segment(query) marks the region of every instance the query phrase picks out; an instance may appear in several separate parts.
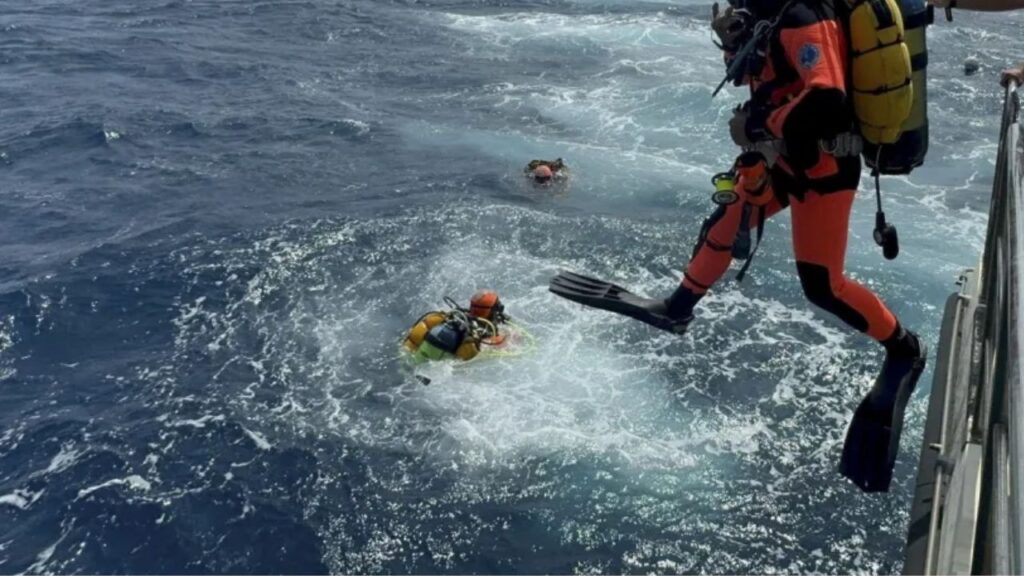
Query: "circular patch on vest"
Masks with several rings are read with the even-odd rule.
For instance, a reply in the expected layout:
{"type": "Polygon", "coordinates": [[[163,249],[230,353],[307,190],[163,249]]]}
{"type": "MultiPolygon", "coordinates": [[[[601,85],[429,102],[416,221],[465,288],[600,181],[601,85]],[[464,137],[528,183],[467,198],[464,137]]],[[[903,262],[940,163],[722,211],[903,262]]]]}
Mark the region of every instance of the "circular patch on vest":
{"type": "Polygon", "coordinates": [[[799,61],[801,66],[806,69],[812,68],[820,61],[820,49],[817,45],[808,43],[803,45],[800,49],[799,54],[799,61]]]}

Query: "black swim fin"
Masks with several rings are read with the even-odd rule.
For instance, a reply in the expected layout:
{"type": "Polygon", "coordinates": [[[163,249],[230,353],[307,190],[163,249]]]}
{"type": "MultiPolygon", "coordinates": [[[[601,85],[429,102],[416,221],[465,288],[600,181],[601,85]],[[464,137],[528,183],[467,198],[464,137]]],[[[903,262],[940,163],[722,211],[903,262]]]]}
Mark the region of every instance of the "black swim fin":
{"type": "Polygon", "coordinates": [[[840,473],[852,481],[865,492],[888,492],[898,451],[906,406],[925,367],[927,348],[920,342],[917,355],[909,358],[892,358],[887,355],[880,374],[873,388],[864,398],[856,410],[846,436],[839,467],[840,473]]]}
{"type": "Polygon", "coordinates": [[[549,290],[554,294],[589,307],[615,312],[641,321],[657,328],[678,334],[684,333],[693,318],[692,314],[674,317],[669,315],[669,308],[666,302],[660,299],[650,299],[635,295],[621,286],[586,276],[566,271],[562,271],[549,282],[549,290]]]}

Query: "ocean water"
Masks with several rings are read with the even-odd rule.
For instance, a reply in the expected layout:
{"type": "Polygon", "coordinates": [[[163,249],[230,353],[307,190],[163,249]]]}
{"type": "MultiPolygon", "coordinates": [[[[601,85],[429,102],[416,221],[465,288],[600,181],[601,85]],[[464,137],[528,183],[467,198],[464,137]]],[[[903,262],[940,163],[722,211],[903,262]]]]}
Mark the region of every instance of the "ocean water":
{"type": "MultiPolygon", "coordinates": [[[[725,120],[745,95],[737,88],[710,99],[723,67],[708,33],[709,4],[695,2],[432,0],[195,1],[190,0],[2,2],[0,42],[0,573],[590,573],[898,572],[931,372],[911,403],[892,492],[864,496],[834,471],[847,423],[882,358],[876,345],[805,302],[794,272],[787,214],[770,221],[754,266],[743,285],[724,280],[702,305],[689,334],[680,338],[560,300],[545,291],[548,278],[564,267],[614,279],[649,294],[667,293],[676,283],[710,203],[708,178],[732,160],[725,120]],[[397,351],[403,331],[420,313],[484,287],[495,289],[539,344],[531,355],[477,363],[410,368],[397,351]],[[524,184],[520,169],[530,157],[564,157],[574,173],[567,188],[538,190],[524,184]]],[[[931,149],[927,164],[910,177],[884,179],[886,211],[900,229],[902,257],[886,262],[872,242],[873,200],[865,177],[851,226],[848,274],[872,287],[935,348],[943,302],[960,270],[975,263],[982,245],[1000,112],[999,69],[1023,56],[1021,15],[958,14],[929,30],[931,149]],[[977,57],[981,72],[965,78],[961,62],[977,57]]]]}

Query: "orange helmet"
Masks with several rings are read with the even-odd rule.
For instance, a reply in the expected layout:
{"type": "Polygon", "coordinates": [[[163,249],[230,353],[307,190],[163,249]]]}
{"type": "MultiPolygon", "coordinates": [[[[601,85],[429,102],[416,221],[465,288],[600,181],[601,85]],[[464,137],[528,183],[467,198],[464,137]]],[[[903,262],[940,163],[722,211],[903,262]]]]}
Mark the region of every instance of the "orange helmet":
{"type": "Polygon", "coordinates": [[[483,318],[489,321],[494,322],[501,321],[503,316],[504,308],[496,292],[485,290],[480,290],[471,298],[470,305],[470,314],[476,317],[483,318]]]}
{"type": "Polygon", "coordinates": [[[542,183],[551,180],[554,174],[552,170],[549,166],[545,165],[541,165],[536,167],[533,171],[533,176],[535,181],[542,183]]]}

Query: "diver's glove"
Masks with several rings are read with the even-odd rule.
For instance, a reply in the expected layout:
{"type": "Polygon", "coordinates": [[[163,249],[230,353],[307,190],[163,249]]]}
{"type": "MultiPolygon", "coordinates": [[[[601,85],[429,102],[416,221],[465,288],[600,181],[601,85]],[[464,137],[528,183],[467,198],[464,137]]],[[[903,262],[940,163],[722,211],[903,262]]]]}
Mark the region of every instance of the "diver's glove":
{"type": "Polygon", "coordinates": [[[748,148],[754,144],[747,133],[747,124],[750,116],[749,111],[749,106],[738,106],[734,109],[732,118],[729,121],[729,129],[730,135],[734,143],[742,148],[748,148]]]}
{"type": "Polygon", "coordinates": [[[779,139],[770,139],[756,142],[744,150],[760,153],[764,158],[766,165],[770,168],[775,166],[779,156],[785,153],[785,144],[783,140],[779,139]]]}

